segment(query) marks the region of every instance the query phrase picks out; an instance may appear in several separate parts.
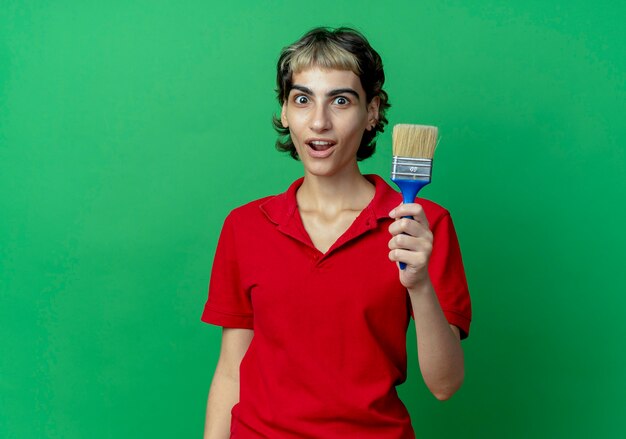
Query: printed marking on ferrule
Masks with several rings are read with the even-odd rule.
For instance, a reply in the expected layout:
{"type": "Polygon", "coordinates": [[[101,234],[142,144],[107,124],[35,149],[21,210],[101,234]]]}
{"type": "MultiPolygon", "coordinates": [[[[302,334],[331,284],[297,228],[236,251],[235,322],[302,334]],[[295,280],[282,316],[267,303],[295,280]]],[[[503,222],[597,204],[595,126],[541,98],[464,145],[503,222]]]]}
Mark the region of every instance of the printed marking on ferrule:
{"type": "Polygon", "coordinates": [[[430,179],[432,172],[432,159],[413,158],[394,156],[392,162],[392,167],[391,178],[406,177],[414,179],[430,179]]]}

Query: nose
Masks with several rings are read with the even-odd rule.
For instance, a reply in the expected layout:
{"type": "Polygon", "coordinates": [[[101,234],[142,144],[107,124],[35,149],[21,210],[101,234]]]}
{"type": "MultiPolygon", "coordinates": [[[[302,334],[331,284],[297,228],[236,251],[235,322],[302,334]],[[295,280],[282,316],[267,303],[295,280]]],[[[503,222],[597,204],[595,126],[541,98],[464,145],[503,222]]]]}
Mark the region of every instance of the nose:
{"type": "Polygon", "coordinates": [[[324,105],[317,105],[314,110],[311,117],[310,126],[313,131],[318,132],[323,132],[329,130],[332,126],[331,118],[329,113],[329,109],[324,105]]]}

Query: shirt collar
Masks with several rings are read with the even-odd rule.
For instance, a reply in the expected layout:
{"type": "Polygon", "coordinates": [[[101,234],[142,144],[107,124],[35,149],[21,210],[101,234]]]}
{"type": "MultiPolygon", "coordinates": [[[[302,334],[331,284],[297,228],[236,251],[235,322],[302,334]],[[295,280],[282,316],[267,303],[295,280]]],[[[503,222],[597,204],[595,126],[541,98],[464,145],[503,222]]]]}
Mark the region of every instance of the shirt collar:
{"type": "MultiPolygon", "coordinates": [[[[297,210],[297,204],[296,193],[303,182],[304,178],[300,178],[292,183],[286,192],[272,197],[260,205],[261,210],[265,213],[269,220],[278,225],[285,225],[291,221],[297,210]]],[[[369,217],[377,221],[384,218],[389,218],[389,212],[401,202],[401,195],[386,183],[380,176],[373,174],[364,175],[375,187],[375,195],[366,208],[369,217]]]]}

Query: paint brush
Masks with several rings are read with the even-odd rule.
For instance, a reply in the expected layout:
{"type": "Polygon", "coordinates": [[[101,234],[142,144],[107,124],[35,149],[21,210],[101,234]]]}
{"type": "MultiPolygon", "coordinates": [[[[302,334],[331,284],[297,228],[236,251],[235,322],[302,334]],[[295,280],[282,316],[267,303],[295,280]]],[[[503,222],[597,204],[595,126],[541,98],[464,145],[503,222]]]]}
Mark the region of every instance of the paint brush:
{"type": "MultiPolygon", "coordinates": [[[[403,203],[414,203],[419,190],[431,181],[432,167],[432,161],[437,143],[438,128],[434,126],[407,124],[396,124],[393,129],[393,155],[391,179],[399,188],[403,197],[403,203]]],[[[405,270],[406,263],[399,262],[400,269],[405,270]]]]}

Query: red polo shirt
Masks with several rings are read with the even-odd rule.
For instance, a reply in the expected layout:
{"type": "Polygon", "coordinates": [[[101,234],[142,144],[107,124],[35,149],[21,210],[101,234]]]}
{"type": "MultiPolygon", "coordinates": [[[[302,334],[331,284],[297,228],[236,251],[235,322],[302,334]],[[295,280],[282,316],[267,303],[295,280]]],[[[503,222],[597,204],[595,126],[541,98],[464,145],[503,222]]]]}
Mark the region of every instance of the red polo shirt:
{"type": "MultiPolygon", "coordinates": [[[[394,387],[406,381],[406,333],[411,313],[411,304],[406,290],[399,281],[397,266],[388,259],[389,212],[401,202],[401,196],[379,177],[366,176],[376,187],[375,197],[325,255],[315,248],[302,223],[296,203],[296,192],[303,180],[295,181],[285,193],[255,201],[234,210],[226,218],[216,251],[207,300],[202,317],[205,322],[221,326],[254,329],[254,336],[240,367],[240,401],[232,410],[231,438],[312,439],[356,438],[397,439],[415,438],[408,413],[394,387]]],[[[417,199],[424,209],[434,236],[434,244],[429,266],[429,274],[446,318],[461,329],[463,339],[468,336],[471,317],[471,305],[456,234],[448,211],[429,200],[417,199]]]]}

